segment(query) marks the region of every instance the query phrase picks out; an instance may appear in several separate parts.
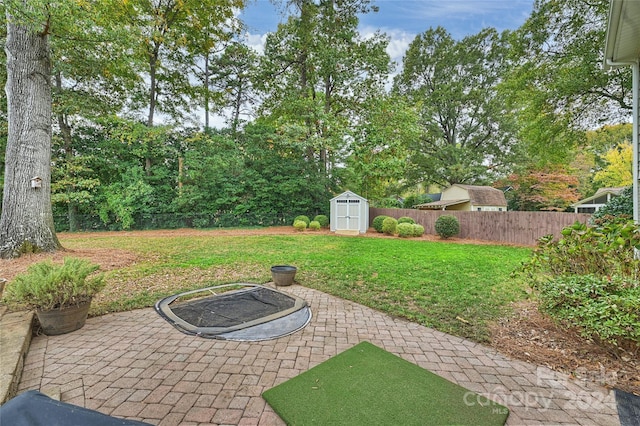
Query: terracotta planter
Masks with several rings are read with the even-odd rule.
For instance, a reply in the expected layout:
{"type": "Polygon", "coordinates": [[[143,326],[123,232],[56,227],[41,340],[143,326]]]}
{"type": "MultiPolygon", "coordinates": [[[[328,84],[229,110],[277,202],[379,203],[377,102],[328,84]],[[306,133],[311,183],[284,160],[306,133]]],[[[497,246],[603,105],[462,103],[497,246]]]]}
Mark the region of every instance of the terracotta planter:
{"type": "Polygon", "coordinates": [[[272,278],[274,283],[278,286],[288,286],[292,285],[294,280],[297,269],[296,267],[287,265],[279,265],[271,267],[272,278]]]}
{"type": "Polygon", "coordinates": [[[68,333],[79,329],[83,327],[87,318],[91,300],[90,300],[77,306],[73,306],[61,309],[57,309],[44,311],[40,310],[36,310],[36,314],[45,335],[58,335],[68,333]]]}

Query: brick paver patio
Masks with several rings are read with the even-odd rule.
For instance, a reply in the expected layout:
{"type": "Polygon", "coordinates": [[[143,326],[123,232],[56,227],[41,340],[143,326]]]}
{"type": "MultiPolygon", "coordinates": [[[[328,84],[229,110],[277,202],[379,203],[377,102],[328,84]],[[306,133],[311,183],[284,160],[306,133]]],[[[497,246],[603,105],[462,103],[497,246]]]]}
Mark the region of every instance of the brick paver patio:
{"type": "MultiPolygon", "coordinates": [[[[547,368],[509,359],[482,345],[438,332],[314,290],[296,285],[283,289],[307,300],[313,312],[312,322],[304,329],[287,337],[263,342],[239,342],[204,339],[180,333],[152,309],[144,309],[89,319],[83,329],[66,335],[34,337],[26,362],[19,390],[60,390],[61,400],[115,416],[139,420],[161,425],[231,424],[248,425],[284,425],[261,397],[262,392],[365,340],[369,341],[418,365],[509,407],[508,425],[551,424],[601,425],[619,425],[613,392],[592,383],[577,381],[547,368]]],[[[464,403],[478,403],[472,397],[464,403]]]]}

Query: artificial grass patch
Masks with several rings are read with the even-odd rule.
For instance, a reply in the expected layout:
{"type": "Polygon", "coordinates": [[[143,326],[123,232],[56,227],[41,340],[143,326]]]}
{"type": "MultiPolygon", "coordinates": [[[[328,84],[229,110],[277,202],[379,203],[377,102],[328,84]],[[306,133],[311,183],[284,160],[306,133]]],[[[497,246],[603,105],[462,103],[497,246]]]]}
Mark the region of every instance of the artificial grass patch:
{"type": "Polygon", "coordinates": [[[368,342],[362,342],[350,349],[279,385],[264,392],[262,396],[288,425],[476,425],[504,425],[509,412],[507,408],[415,365],[368,342]]]}

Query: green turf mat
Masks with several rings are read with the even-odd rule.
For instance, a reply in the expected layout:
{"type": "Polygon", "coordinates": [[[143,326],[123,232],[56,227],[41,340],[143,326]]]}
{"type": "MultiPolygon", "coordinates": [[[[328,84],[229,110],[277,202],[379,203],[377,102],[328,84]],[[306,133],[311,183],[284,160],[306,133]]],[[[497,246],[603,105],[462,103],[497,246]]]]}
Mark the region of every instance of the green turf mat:
{"type": "Polygon", "coordinates": [[[352,348],[281,384],[264,392],[263,397],[280,417],[289,425],[435,425],[503,425],[509,413],[508,409],[384,350],[368,342],[362,342],[352,348]]]}

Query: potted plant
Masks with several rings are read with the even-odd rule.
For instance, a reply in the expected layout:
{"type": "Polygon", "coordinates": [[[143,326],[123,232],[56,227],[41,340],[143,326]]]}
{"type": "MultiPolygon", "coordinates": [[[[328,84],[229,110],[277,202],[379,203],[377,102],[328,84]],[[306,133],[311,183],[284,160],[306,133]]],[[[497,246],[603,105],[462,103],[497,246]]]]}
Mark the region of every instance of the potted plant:
{"type": "Polygon", "coordinates": [[[297,269],[295,266],[285,265],[277,265],[271,267],[272,278],[274,283],[278,286],[288,286],[293,284],[295,276],[297,269]]]}
{"type": "Polygon", "coordinates": [[[37,318],[45,334],[50,335],[64,334],[78,329],[84,326],[91,301],[94,295],[105,286],[103,274],[94,274],[100,267],[83,259],[67,257],[61,265],[47,261],[31,265],[26,272],[18,275],[5,287],[4,301],[14,307],[22,307],[35,309],[37,318]]]}

